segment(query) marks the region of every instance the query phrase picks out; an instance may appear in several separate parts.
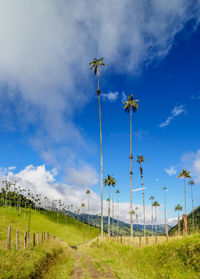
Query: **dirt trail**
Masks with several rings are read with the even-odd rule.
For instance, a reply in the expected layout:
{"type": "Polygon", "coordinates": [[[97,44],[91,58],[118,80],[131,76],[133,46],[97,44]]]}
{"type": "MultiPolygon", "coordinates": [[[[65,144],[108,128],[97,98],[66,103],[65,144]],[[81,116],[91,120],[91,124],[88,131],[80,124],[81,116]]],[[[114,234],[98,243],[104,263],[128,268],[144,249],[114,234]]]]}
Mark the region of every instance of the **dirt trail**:
{"type": "Polygon", "coordinates": [[[106,278],[109,279],[113,279],[117,278],[112,273],[109,267],[105,265],[103,266],[103,270],[99,268],[97,269],[95,266],[95,262],[96,262],[98,266],[98,260],[95,259],[91,257],[80,251],[75,251],[75,263],[74,268],[70,275],[70,278],[75,279],[93,278],[98,279],[106,278]]]}

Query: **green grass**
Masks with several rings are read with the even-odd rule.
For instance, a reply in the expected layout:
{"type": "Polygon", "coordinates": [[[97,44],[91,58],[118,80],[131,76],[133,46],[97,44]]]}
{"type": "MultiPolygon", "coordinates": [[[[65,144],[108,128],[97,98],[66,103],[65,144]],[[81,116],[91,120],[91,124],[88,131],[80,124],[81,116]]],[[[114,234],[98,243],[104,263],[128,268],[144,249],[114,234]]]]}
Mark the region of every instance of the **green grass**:
{"type": "Polygon", "coordinates": [[[146,248],[135,248],[127,246],[122,246],[116,242],[111,240],[103,241],[99,243],[96,242],[92,243],[90,247],[83,247],[84,252],[94,257],[94,265],[98,266],[98,268],[103,270],[106,265],[110,267],[112,271],[118,278],[149,279],[159,278],[168,279],[191,279],[200,278],[200,235],[196,235],[187,238],[174,240],[164,244],[145,247],[146,248]]]}
{"type": "Polygon", "coordinates": [[[19,230],[19,241],[21,244],[24,233],[28,231],[29,211],[30,213],[30,233],[48,232],[51,234],[63,239],[65,241],[70,245],[77,245],[97,237],[98,233],[97,229],[93,227],[89,227],[88,225],[77,221],[70,217],[66,217],[66,215],[62,214],[58,214],[55,212],[46,211],[36,212],[33,210],[29,210],[21,209],[20,214],[16,209],[12,207],[0,207],[0,241],[6,238],[8,226],[11,226],[12,232],[12,237],[14,240],[16,230],[19,230]],[[88,229],[90,229],[90,236],[88,233],[88,229]],[[83,232],[85,237],[83,242],[83,232]]]}

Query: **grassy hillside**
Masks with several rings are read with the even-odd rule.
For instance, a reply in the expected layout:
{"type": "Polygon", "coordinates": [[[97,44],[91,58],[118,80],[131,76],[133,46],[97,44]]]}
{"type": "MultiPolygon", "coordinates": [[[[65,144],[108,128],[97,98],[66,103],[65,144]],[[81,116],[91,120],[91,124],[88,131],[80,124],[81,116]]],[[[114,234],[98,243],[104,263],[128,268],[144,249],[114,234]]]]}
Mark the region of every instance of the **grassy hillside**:
{"type": "Polygon", "coordinates": [[[200,235],[196,235],[185,238],[172,240],[170,242],[160,245],[150,246],[143,248],[135,248],[128,246],[122,246],[116,242],[107,240],[105,241],[92,243],[90,247],[85,246],[82,249],[84,253],[93,257],[93,265],[97,267],[100,271],[105,269],[105,265],[109,267],[111,273],[118,278],[141,279],[155,279],[159,278],[168,279],[196,279],[200,278],[200,235]]]}
{"type": "MultiPolygon", "coordinates": [[[[124,223],[126,222],[119,221],[119,235],[125,236],[129,236],[130,234],[130,224],[124,223]]],[[[144,231],[144,226],[140,224],[133,224],[133,228],[134,234],[135,236],[139,236],[144,234],[143,229],[144,231]]],[[[94,226],[100,227],[100,220],[97,215],[90,215],[89,218],[89,222],[94,226]]],[[[160,225],[157,226],[157,230],[158,234],[164,234],[165,232],[165,225],[160,224],[160,225]]],[[[104,231],[107,232],[108,232],[108,217],[104,217],[104,231]]],[[[117,228],[118,220],[116,219],[114,219],[114,235],[117,235],[118,230],[117,228]]],[[[148,225],[147,223],[146,228],[146,232],[150,233],[148,234],[151,235],[152,233],[152,225],[148,225]]],[[[80,215],[80,220],[83,220],[84,218],[84,222],[87,223],[88,219],[87,215],[85,213],[84,217],[83,215],[80,215]]],[[[113,218],[111,216],[111,233],[112,231],[112,222],[113,218]]],[[[169,229],[171,228],[169,225],[169,229]]],[[[155,227],[154,230],[155,232],[155,227]]]]}
{"type": "MultiPolygon", "coordinates": [[[[189,213],[187,217],[188,227],[188,233],[191,233],[200,231],[200,206],[196,208],[191,212],[189,213]],[[194,219],[194,228],[193,225],[193,217],[194,219]]],[[[178,224],[169,230],[169,234],[172,235],[177,234],[178,228],[178,224]]],[[[180,227],[181,231],[182,234],[183,228],[183,222],[181,219],[180,223],[180,227]]]]}
{"type": "Polygon", "coordinates": [[[72,218],[66,215],[55,212],[47,211],[42,211],[38,212],[31,209],[27,209],[21,208],[19,213],[14,207],[0,207],[0,222],[1,226],[0,233],[0,240],[5,239],[7,232],[7,227],[11,225],[12,231],[12,235],[15,235],[15,231],[19,230],[21,238],[24,232],[28,232],[29,220],[30,217],[30,232],[34,233],[43,232],[48,232],[52,235],[54,235],[62,239],[71,245],[78,244],[85,242],[94,238],[98,235],[98,230],[95,228],[82,223],[83,222],[78,222],[72,218]]]}

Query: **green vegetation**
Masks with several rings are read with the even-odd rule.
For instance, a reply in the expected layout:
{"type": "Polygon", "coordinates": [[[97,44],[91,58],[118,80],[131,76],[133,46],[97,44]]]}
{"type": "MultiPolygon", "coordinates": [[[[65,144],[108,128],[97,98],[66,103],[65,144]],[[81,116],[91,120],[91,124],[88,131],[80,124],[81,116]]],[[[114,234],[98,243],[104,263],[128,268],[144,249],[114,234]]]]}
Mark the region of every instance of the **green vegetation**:
{"type": "MultiPolygon", "coordinates": [[[[30,232],[33,233],[44,232],[48,232],[51,234],[63,239],[65,241],[70,245],[75,245],[83,243],[83,234],[82,232],[87,230],[88,225],[78,221],[64,214],[57,212],[44,210],[39,212],[35,212],[34,210],[21,208],[20,212],[16,210],[12,207],[0,207],[0,219],[1,227],[0,236],[0,240],[6,239],[7,229],[10,225],[12,229],[12,235],[15,236],[15,231],[19,230],[20,235],[18,236],[21,238],[23,237],[23,233],[28,231],[29,216],[30,218],[30,232]]],[[[91,226],[90,231],[90,239],[97,237],[98,233],[97,229],[91,226]]]]}
{"type": "Polygon", "coordinates": [[[90,247],[83,247],[83,251],[94,258],[93,263],[94,265],[98,266],[99,270],[104,269],[106,264],[110,268],[112,272],[117,278],[150,279],[164,278],[171,279],[191,279],[200,278],[200,235],[195,235],[195,236],[179,239],[172,240],[168,243],[142,248],[133,248],[129,246],[122,246],[116,242],[111,240],[92,243],[90,247]]]}

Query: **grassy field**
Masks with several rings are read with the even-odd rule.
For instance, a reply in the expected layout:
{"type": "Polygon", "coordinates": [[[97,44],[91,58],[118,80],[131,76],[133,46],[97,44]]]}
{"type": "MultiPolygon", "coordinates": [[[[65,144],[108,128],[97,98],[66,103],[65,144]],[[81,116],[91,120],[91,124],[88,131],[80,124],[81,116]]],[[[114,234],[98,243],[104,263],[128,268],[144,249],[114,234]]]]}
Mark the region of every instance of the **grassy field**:
{"type": "Polygon", "coordinates": [[[158,278],[169,279],[196,279],[200,278],[200,235],[196,235],[182,239],[177,239],[161,244],[140,248],[134,248],[130,246],[122,246],[114,240],[106,240],[98,242],[95,241],[91,246],[86,246],[82,248],[83,252],[93,258],[93,264],[100,272],[105,269],[105,266],[109,267],[112,273],[116,278],[150,279],[158,278]]]}
{"type": "Polygon", "coordinates": [[[16,209],[12,207],[8,207],[6,208],[0,207],[0,241],[6,238],[8,226],[11,226],[12,231],[12,235],[14,238],[16,230],[19,230],[19,242],[21,243],[24,232],[28,232],[29,214],[30,216],[30,232],[33,233],[44,232],[48,232],[51,234],[63,239],[65,241],[70,245],[76,245],[90,240],[98,236],[98,230],[85,224],[78,222],[70,217],[66,217],[66,215],[60,214],[55,213],[57,212],[46,211],[36,212],[33,210],[29,210],[21,209],[20,214],[16,209]]]}

